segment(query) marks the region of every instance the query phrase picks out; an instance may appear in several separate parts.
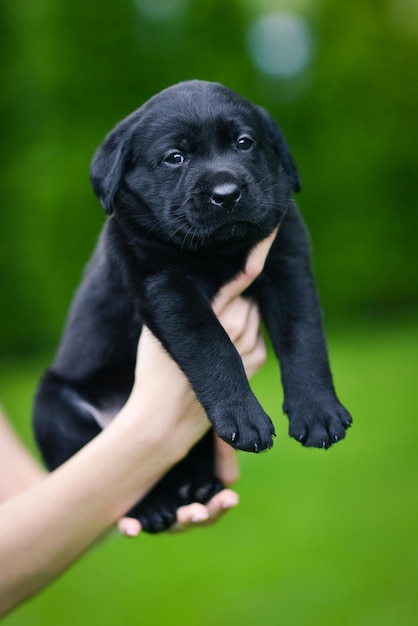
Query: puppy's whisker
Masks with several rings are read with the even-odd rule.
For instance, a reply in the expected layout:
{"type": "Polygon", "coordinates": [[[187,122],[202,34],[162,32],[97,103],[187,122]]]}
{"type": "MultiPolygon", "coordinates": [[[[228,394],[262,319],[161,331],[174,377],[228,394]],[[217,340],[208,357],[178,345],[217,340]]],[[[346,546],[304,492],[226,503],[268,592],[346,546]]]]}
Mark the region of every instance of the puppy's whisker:
{"type": "Polygon", "coordinates": [[[267,181],[271,179],[276,177],[277,176],[277,172],[272,172],[267,175],[259,181],[259,184],[262,185],[267,181]]]}
{"type": "Polygon", "coordinates": [[[181,231],[185,224],[185,220],[183,216],[181,215],[174,217],[169,223],[170,228],[171,227],[176,226],[178,223],[178,227],[173,230],[168,237],[168,241],[174,239],[178,232],[181,231]]]}
{"type": "Polygon", "coordinates": [[[176,237],[177,233],[181,231],[182,230],[182,226],[180,226],[176,229],[168,236],[167,241],[171,241],[176,237]]]}
{"type": "MultiPolygon", "coordinates": [[[[195,227],[191,226],[190,226],[188,230],[186,232],[183,239],[181,246],[181,250],[183,250],[186,243],[187,238],[189,234],[193,229],[195,227]]],[[[192,239],[193,241],[193,238],[192,239]]]]}
{"type": "Polygon", "coordinates": [[[154,220],[147,223],[146,221],[144,224],[144,226],[149,234],[151,233],[158,228],[160,224],[159,224],[158,220],[154,220]]]}

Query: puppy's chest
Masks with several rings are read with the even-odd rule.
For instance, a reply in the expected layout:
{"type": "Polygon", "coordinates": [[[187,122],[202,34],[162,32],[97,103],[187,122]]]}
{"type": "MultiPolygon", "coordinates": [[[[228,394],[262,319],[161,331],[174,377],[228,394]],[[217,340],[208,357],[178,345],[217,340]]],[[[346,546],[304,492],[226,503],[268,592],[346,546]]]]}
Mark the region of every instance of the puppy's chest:
{"type": "Polygon", "coordinates": [[[221,287],[234,278],[244,269],[251,246],[244,243],[228,243],[216,249],[210,250],[206,249],[195,251],[170,246],[165,242],[152,239],[148,237],[142,237],[131,244],[115,247],[112,251],[117,254],[122,273],[128,278],[128,284],[136,291],[135,287],[141,292],[141,286],[151,282],[163,285],[168,279],[173,288],[176,284],[184,286],[184,279],[194,282],[204,294],[212,298],[221,287]]]}
{"type": "Polygon", "coordinates": [[[248,251],[244,251],[239,254],[230,256],[224,256],[219,254],[207,255],[201,257],[197,255],[184,264],[184,271],[211,297],[224,285],[238,275],[244,268],[248,255],[248,251]]]}

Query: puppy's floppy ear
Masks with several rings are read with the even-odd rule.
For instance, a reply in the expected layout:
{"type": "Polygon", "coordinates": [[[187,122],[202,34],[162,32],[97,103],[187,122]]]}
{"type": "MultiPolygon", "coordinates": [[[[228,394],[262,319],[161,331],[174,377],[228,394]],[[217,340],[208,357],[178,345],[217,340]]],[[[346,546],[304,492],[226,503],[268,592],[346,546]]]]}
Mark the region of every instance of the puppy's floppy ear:
{"type": "Polygon", "coordinates": [[[273,118],[262,108],[259,107],[258,108],[265,127],[267,136],[271,142],[279,157],[281,163],[286,174],[288,175],[291,182],[293,191],[298,192],[301,190],[301,180],[296,165],[294,161],[288,145],[280,128],[273,118]]]}
{"type": "Polygon", "coordinates": [[[123,171],[130,149],[130,141],[123,122],[113,130],[97,150],[92,162],[90,170],[90,177],[93,188],[107,214],[111,216],[114,206],[114,200],[120,184],[123,171]]]}

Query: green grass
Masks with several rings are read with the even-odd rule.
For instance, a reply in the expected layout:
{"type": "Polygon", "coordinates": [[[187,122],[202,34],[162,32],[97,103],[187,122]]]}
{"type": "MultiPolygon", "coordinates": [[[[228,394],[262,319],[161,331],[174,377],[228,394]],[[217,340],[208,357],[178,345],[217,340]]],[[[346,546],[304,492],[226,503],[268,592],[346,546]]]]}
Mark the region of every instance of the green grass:
{"type": "MultiPolygon", "coordinates": [[[[330,352],[336,384],[340,396],[355,418],[347,439],[328,451],[306,450],[287,436],[287,423],[280,410],[281,394],[277,368],[272,358],[253,386],[275,421],[279,435],[272,450],[260,456],[241,454],[240,506],[217,526],[179,536],[143,536],[131,541],[114,534],[93,549],[56,583],[5,619],[5,626],[70,626],[130,624],[200,626],[270,625],[297,626],[411,626],[417,624],[418,608],[417,473],[416,450],[418,438],[417,401],[418,325],[409,324],[334,333],[330,335],[330,352]]],[[[27,423],[31,397],[40,363],[8,363],[0,369],[0,396],[28,442],[30,433],[27,423]]]]}

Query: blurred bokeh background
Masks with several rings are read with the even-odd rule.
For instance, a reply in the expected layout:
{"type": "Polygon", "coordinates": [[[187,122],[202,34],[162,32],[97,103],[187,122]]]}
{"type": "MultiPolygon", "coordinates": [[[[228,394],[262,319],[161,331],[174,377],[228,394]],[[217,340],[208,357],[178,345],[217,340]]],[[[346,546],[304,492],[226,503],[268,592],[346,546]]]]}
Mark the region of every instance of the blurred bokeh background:
{"type": "Polygon", "coordinates": [[[418,0],[116,0],[80,2],[72,0],[0,0],[1,106],[0,231],[0,398],[31,450],[30,408],[37,379],[53,354],[74,289],[105,218],[90,187],[88,173],[93,152],[114,124],[159,90],[183,79],[198,78],[222,82],[270,111],[282,126],[300,170],[303,188],[298,200],[312,236],[314,268],[320,290],[337,389],[356,420],[346,440],[326,453],[303,449],[287,437],[285,419],[281,416],[277,366],[272,359],[253,385],[277,424],[280,437],[274,449],[263,456],[242,455],[241,508],[216,527],[181,537],[142,537],[133,543],[113,536],[90,553],[50,589],[5,620],[10,625],[167,623],[232,626],[250,624],[369,626],[410,625],[418,622],[417,461],[418,290],[417,235],[418,0]]]}

